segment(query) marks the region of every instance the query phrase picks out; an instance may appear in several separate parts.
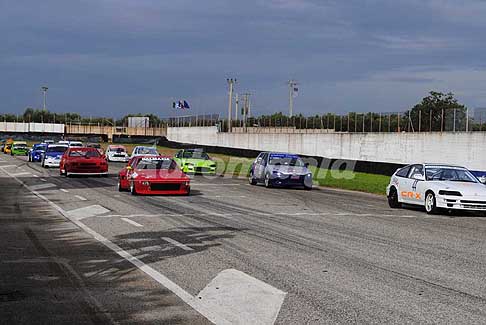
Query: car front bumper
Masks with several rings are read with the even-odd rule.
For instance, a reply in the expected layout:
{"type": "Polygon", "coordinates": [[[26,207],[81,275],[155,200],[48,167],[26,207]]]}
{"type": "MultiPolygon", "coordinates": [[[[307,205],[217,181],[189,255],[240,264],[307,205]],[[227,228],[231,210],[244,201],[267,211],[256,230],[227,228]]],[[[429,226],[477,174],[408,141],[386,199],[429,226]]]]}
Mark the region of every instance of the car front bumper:
{"type": "Polygon", "coordinates": [[[107,156],[107,159],[111,162],[128,162],[130,158],[125,156],[126,157],[109,156],[107,156]]]}
{"type": "Polygon", "coordinates": [[[290,175],[284,174],[279,176],[275,174],[274,173],[270,179],[271,184],[275,186],[284,186],[282,187],[289,186],[304,186],[311,187],[313,184],[312,179],[313,178],[306,175],[290,175]]]}
{"type": "Polygon", "coordinates": [[[486,211],[486,196],[467,196],[463,197],[453,196],[444,196],[438,195],[436,198],[436,206],[440,208],[448,209],[461,210],[482,211],[486,211]]]}
{"type": "Polygon", "coordinates": [[[60,159],[58,160],[46,160],[48,159],[44,160],[44,165],[48,167],[59,167],[60,165],[60,159]]]}
{"type": "Polygon", "coordinates": [[[146,195],[187,195],[190,191],[190,185],[186,185],[186,181],[157,181],[141,180],[139,181],[134,181],[134,186],[137,194],[146,195]]]}

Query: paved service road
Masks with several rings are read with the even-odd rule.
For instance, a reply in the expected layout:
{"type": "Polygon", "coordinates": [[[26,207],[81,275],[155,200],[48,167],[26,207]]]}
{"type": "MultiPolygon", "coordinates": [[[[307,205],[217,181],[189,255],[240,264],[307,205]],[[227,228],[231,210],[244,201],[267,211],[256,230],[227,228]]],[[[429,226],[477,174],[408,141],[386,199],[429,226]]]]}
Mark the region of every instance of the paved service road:
{"type": "MultiPolygon", "coordinates": [[[[429,216],[417,209],[390,210],[384,197],[327,189],[308,191],[288,189],[267,189],[261,186],[251,186],[244,180],[216,177],[193,177],[191,197],[142,197],[116,191],[116,174],[122,164],[110,164],[111,178],[61,178],[57,169],[46,170],[24,159],[0,155],[0,182],[21,182],[27,185],[18,195],[35,196],[41,208],[53,210],[45,218],[58,218],[60,214],[103,244],[119,258],[105,269],[145,277],[140,283],[157,283],[161,290],[173,292],[183,322],[205,321],[195,317],[199,314],[216,323],[310,324],[341,323],[486,323],[486,219],[467,215],[429,216]]],[[[98,251],[87,251],[83,254],[83,258],[97,259],[98,251]]],[[[20,209],[24,209],[23,198],[16,201],[20,209]]],[[[75,249],[66,244],[66,250],[75,249]]]]}

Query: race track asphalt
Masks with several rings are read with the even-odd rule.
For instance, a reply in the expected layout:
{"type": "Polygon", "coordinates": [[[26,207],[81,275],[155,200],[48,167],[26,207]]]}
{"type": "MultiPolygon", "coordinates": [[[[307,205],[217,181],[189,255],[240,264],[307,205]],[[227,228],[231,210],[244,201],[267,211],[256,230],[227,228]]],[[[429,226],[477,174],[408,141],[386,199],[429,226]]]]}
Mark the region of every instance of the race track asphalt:
{"type": "MultiPolygon", "coordinates": [[[[205,323],[205,316],[215,322],[233,316],[241,323],[254,322],[288,324],[384,323],[435,323],[486,324],[486,218],[467,214],[429,216],[419,208],[390,209],[383,196],[321,188],[311,190],[267,188],[249,185],[246,180],[227,177],[193,177],[191,196],[134,196],[127,192],[118,192],[116,174],[124,165],[110,162],[110,177],[60,177],[58,169],[44,169],[37,163],[28,163],[25,158],[0,155],[0,185],[7,190],[0,194],[9,197],[8,202],[42,220],[63,220],[85,234],[83,238],[102,243],[108,252],[99,253],[100,248],[73,255],[73,264],[79,259],[102,260],[105,270],[114,270],[128,277],[140,277],[130,285],[135,294],[139,283],[141,295],[145,287],[159,287],[171,302],[167,308],[177,308],[179,323],[205,323]],[[257,284],[258,290],[250,293],[242,277],[236,277],[231,286],[227,280],[221,285],[232,287],[230,296],[212,297],[218,301],[227,301],[226,311],[204,299],[205,288],[217,277],[222,279],[225,270],[238,270],[257,284]],[[245,309],[258,310],[259,297],[270,306],[254,319],[242,318],[245,309]],[[229,304],[238,293],[252,298],[229,304]],[[264,297],[260,281],[269,286],[268,297],[264,297]],[[32,196],[43,212],[32,209],[32,196]],[[132,257],[136,258],[136,264],[125,262],[132,257]],[[284,293],[282,305],[278,300],[279,293],[284,293]],[[272,304],[276,305],[273,318],[270,309],[272,304]],[[116,255],[108,258],[99,255],[116,255]]],[[[138,301],[131,309],[132,314],[120,318],[126,321],[139,314],[144,302],[138,301]]],[[[164,303],[150,309],[154,320],[164,314],[164,303]]],[[[123,305],[128,299],[112,295],[123,305]]],[[[64,250],[75,250],[67,241],[64,250]]],[[[47,231],[38,225],[32,231],[47,231]]],[[[9,224],[15,224],[15,219],[8,218],[9,224]]],[[[107,299],[99,299],[101,306],[107,299]]],[[[80,278],[88,276],[81,272],[80,278]]]]}

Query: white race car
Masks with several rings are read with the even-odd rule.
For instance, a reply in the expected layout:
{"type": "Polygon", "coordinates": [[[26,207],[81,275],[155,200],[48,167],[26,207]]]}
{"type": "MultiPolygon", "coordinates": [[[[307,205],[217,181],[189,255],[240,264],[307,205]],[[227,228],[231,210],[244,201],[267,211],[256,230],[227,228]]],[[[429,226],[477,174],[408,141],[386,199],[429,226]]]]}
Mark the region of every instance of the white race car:
{"type": "Polygon", "coordinates": [[[428,214],[438,213],[442,210],[463,210],[486,211],[486,186],[468,170],[464,167],[438,164],[414,164],[402,168],[396,171],[392,176],[386,191],[390,208],[400,208],[403,203],[424,206],[428,214]]]}
{"type": "Polygon", "coordinates": [[[106,156],[108,161],[111,162],[128,162],[130,158],[130,157],[125,147],[121,145],[109,145],[106,152],[106,156]]]}

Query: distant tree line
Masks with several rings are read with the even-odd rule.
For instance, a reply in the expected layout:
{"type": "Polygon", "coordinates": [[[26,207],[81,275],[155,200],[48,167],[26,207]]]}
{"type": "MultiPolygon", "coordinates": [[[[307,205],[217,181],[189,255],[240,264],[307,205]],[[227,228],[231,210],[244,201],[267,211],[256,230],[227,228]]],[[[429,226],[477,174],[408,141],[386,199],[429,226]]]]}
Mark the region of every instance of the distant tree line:
{"type": "Polygon", "coordinates": [[[53,123],[76,124],[84,124],[99,125],[103,126],[107,125],[118,126],[128,126],[128,117],[140,117],[145,116],[149,117],[150,125],[153,126],[159,126],[162,122],[155,114],[129,114],[117,120],[106,117],[90,117],[82,116],[77,113],[58,113],[40,109],[26,108],[23,114],[16,115],[14,114],[0,114],[0,121],[9,122],[41,123],[53,123]]]}

